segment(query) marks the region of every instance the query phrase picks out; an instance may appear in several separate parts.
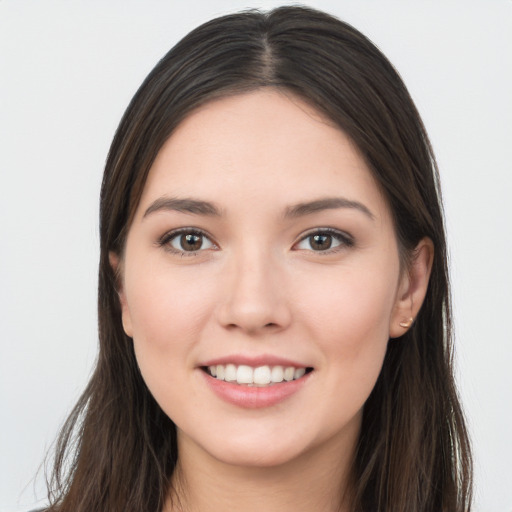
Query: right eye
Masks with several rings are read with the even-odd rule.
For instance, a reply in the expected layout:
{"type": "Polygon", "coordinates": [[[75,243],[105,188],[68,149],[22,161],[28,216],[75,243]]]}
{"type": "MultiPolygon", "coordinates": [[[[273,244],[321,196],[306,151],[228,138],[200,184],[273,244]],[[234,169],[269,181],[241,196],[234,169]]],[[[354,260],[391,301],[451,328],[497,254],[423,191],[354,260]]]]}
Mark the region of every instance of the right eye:
{"type": "Polygon", "coordinates": [[[183,229],[182,230],[171,232],[164,236],[159,245],[165,246],[173,252],[183,255],[193,255],[203,250],[214,248],[215,244],[203,233],[197,230],[183,229]]]}
{"type": "Polygon", "coordinates": [[[346,233],[330,228],[317,228],[317,229],[305,235],[294,247],[295,249],[312,251],[314,252],[326,254],[336,253],[345,248],[352,247],[354,244],[354,240],[346,233]]]}

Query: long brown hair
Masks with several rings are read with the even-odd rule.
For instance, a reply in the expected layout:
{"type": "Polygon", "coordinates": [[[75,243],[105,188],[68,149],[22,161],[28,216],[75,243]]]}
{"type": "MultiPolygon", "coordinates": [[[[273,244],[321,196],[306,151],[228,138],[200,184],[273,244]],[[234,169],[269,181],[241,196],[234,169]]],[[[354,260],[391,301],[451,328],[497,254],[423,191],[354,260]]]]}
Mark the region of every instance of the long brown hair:
{"type": "Polygon", "coordinates": [[[428,237],[434,242],[435,256],[426,299],[412,328],[403,337],[390,341],[381,374],[364,408],[362,427],[352,474],[355,512],[465,512],[470,510],[472,477],[470,446],[453,378],[451,318],[447,257],[437,166],[423,123],[399,75],[379,50],[353,27],[319,11],[300,7],[282,7],[265,14],[254,10],[215,19],[192,31],[157,64],[135,95],[121,121],[108,156],[101,190],[99,294],[99,354],[94,374],[59,436],[50,488],[51,511],[68,512],[159,512],[169,491],[178,456],[175,425],[158,406],[141,378],[131,341],[123,331],[115,277],[109,262],[109,251],[122,254],[127,233],[150,168],[165,140],[192,110],[213,99],[263,87],[283,88],[309,102],[339,126],[355,143],[385,195],[393,215],[399,245],[405,263],[422,237],[428,237]]]}

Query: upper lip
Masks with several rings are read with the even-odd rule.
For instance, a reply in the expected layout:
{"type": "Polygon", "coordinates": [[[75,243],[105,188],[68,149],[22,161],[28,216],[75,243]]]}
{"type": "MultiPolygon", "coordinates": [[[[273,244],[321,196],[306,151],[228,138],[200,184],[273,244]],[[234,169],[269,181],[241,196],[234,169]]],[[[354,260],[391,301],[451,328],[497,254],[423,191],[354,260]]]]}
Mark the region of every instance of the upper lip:
{"type": "Polygon", "coordinates": [[[312,366],[305,364],[290,359],[272,355],[249,356],[240,354],[232,355],[220,357],[208,360],[198,365],[201,367],[232,364],[239,366],[240,365],[245,365],[253,367],[268,366],[277,366],[301,368],[307,368],[312,366]]]}

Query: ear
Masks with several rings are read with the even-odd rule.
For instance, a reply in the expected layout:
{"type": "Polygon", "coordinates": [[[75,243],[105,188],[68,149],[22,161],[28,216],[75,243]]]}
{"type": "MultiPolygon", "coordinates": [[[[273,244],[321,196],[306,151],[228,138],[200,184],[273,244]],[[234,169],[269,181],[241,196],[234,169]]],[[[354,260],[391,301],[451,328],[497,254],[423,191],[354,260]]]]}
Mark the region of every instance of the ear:
{"type": "Polygon", "coordinates": [[[434,246],[432,241],[428,238],[423,238],[419,243],[413,252],[412,259],[408,268],[404,270],[401,277],[395,304],[390,320],[389,334],[390,338],[395,338],[403,335],[410,328],[420,309],[425,297],[427,290],[433,262],[434,252],[434,246]]]}
{"type": "Polygon", "coordinates": [[[116,289],[119,298],[122,314],[122,320],[123,328],[127,336],[133,337],[133,331],[130,312],[127,304],[122,275],[122,262],[119,256],[111,250],[109,253],[109,262],[112,268],[116,278],[116,289]]]}

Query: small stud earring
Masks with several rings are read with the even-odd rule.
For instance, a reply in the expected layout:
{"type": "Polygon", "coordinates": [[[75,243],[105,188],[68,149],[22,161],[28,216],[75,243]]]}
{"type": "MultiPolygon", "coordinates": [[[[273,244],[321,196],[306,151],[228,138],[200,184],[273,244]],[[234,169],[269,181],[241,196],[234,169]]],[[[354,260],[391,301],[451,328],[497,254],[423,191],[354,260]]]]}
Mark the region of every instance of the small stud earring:
{"type": "Polygon", "coordinates": [[[399,323],[400,327],[404,328],[408,328],[412,325],[413,321],[413,318],[411,317],[406,321],[404,321],[399,323]]]}

